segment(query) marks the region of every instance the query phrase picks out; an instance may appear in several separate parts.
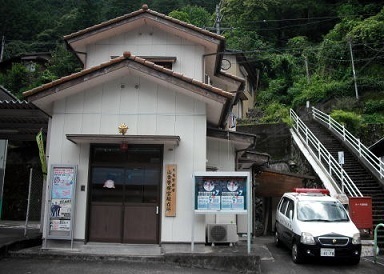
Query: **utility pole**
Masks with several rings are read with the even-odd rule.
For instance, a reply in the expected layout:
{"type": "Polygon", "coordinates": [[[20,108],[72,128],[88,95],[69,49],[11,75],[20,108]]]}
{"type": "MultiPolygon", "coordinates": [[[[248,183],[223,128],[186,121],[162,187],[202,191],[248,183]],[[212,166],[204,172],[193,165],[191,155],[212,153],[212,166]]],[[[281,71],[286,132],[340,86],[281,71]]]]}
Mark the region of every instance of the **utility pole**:
{"type": "Polygon", "coordinates": [[[308,65],[308,59],[306,55],[303,55],[305,64],[305,65],[307,80],[308,85],[310,82],[309,70],[308,65]]]}
{"type": "Polygon", "coordinates": [[[229,30],[232,28],[224,28],[221,26],[221,22],[222,18],[220,11],[221,1],[220,3],[216,5],[216,7],[215,11],[216,17],[215,22],[213,27],[206,27],[207,30],[212,30],[216,32],[216,34],[221,35],[222,31],[229,30]]]}
{"type": "Polygon", "coordinates": [[[220,4],[217,4],[216,7],[216,16],[215,25],[216,33],[220,35],[221,33],[220,25],[221,23],[220,6],[220,4]]]}
{"type": "Polygon", "coordinates": [[[0,58],[0,62],[4,61],[3,60],[4,51],[5,43],[5,37],[3,34],[2,39],[1,47],[0,58]]]}
{"type": "Polygon", "coordinates": [[[357,84],[355,68],[354,63],[353,53],[352,48],[352,43],[350,38],[348,41],[349,47],[351,58],[351,62],[353,74],[354,84],[355,88],[356,100],[359,100],[359,97],[357,84]]]}

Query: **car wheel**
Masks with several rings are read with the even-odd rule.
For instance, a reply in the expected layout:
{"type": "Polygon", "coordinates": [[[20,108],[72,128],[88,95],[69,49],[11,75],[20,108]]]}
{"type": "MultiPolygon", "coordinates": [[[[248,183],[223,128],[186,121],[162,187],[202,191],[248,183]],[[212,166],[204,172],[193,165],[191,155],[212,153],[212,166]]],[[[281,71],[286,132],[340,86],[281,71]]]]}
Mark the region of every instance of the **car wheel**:
{"type": "Polygon", "coordinates": [[[298,264],[302,263],[303,259],[303,257],[300,250],[299,250],[298,246],[296,242],[295,241],[292,245],[291,254],[292,259],[294,263],[298,264]]]}
{"type": "Polygon", "coordinates": [[[281,245],[281,241],[279,237],[279,234],[276,229],[274,240],[275,241],[275,245],[278,247],[282,246],[281,245]]]}

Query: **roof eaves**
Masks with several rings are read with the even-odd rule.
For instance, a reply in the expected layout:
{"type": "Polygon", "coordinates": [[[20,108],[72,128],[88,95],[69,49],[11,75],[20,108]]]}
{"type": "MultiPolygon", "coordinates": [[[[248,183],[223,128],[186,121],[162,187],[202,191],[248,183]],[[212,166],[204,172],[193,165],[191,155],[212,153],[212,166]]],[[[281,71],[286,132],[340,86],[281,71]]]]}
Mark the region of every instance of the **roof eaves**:
{"type": "Polygon", "coordinates": [[[23,93],[23,97],[27,98],[36,94],[70,81],[87,75],[98,70],[106,68],[124,61],[128,59],[134,62],[176,78],[183,81],[194,85],[208,91],[208,92],[212,92],[220,96],[233,100],[234,96],[232,93],[225,91],[219,88],[208,85],[192,78],[186,76],[182,74],[155,64],[155,63],[133,55],[129,52],[124,52],[122,56],[112,59],[109,62],[103,63],[97,66],[89,68],[73,74],[66,76],[30,90],[23,93]]]}
{"type": "Polygon", "coordinates": [[[241,82],[245,82],[245,79],[242,78],[232,74],[222,71],[220,71],[219,75],[222,75],[228,78],[230,78],[234,80],[243,83],[241,82]]]}
{"type": "Polygon", "coordinates": [[[28,97],[40,92],[41,91],[57,86],[63,83],[74,79],[79,78],[92,72],[112,65],[113,64],[118,63],[126,59],[125,58],[124,56],[120,56],[122,57],[115,58],[111,60],[108,62],[100,64],[100,65],[89,68],[76,73],[74,73],[51,82],[32,89],[23,93],[23,97],[28,97]]]}
{"type": "Polygon", "coordinates": [[[148,5],[144,4],[141,9],[132,12],[101,23],[70,34],[64,36],[64,40],[72,39],[83,35],[93,31],[99,30],[118,23],[127,19],[129,19],[146,13],[166,20],[187,28],[201,33],[222,41],[225,41],[225,37],[220,35],[198,27],[188,23],[179,20],[158,12],[152,10],[148,8],[148,5]]]}

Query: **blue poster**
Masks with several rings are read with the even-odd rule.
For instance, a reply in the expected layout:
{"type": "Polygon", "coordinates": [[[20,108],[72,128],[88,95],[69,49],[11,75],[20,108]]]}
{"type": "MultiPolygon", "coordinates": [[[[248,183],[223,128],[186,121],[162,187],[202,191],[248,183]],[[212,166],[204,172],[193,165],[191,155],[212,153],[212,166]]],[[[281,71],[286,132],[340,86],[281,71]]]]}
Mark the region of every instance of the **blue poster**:
{"type": "Polygon", "coordinates": [[[72,192],[74,181],[74,176],[75,176],[73,168],[55,168],[53,171],[53,175],[52,190],[52,199],[71,199],[72,197],[72,192]]]}
{"type": "Polygon", "coordinates": [[[195,210],[206,210],[241,211],[246,210],[246,188],[247,178],[243,177],[224,177],[202,176],[197,176],[195,179],[195,191],[196,195],[195,200],[195,210]]]}

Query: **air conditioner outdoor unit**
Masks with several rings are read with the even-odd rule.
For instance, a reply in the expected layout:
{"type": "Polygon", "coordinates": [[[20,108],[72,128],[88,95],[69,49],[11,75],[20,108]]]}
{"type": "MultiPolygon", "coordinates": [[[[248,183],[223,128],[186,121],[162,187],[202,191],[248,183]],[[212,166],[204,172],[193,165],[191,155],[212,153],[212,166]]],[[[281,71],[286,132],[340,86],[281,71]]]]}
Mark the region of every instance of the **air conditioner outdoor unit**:
{"type": "Polygon", "coordinates": [[[231,245],[236,242],[238,241],[237,227],[236,224],[208,224],[207,227],[207,242],[212,244],[213,245],[216,243],[228,243],[231,245]]]}

